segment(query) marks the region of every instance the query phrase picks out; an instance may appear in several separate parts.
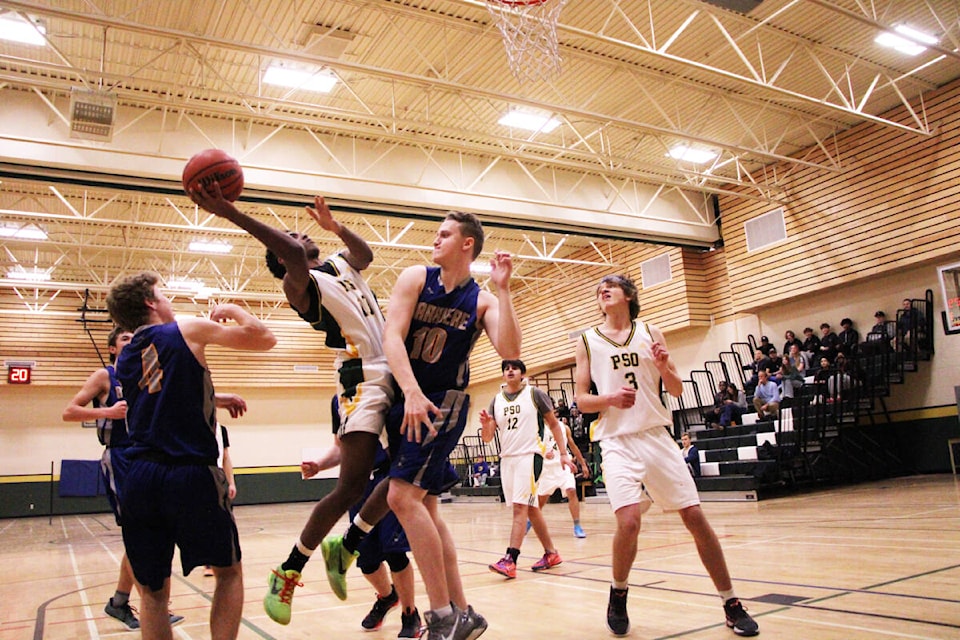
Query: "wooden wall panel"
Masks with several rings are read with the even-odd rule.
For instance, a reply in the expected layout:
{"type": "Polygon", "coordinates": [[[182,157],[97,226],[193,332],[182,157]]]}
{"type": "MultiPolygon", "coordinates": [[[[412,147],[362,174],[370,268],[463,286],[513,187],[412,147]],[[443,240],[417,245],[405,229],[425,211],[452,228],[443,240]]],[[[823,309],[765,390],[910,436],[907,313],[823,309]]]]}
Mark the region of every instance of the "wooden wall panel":
{"type": "MultiPolygon", "coordinates": [[[[942,89],[924,103],[929,121],[936,124],[936,133],[927,138],[866,123],[841,134],[830,146],[842,157],[843,169],[833,174],[810,168],[796,171],[783,181],[789,193],[784,209],[788,241],[747,254],[743,223],[774,209],[776,205],[725,198],[720,201],[733,312],[763,308],[795,296],[802,296],[915,265],[936,262],[958,254],[957,230],[960,219],[960,138],[960,81],[942,89]]],[[[906,121],[904,109],[886,115],[906,121]]],[[[821,162],[825,159],[813,151],[808,159],[821,162]]]]}

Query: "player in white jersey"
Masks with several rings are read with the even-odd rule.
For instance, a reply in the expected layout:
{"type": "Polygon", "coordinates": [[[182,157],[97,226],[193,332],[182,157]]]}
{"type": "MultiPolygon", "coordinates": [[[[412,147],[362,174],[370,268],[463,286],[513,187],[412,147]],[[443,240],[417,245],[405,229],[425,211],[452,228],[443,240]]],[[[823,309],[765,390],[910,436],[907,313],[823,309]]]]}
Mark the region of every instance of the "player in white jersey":
{"type": "Polygon", "coordinates": [[[627,593],[630,571],[637,553],[637,539],[640,531],[642,493],[644,484],[654,500],[666,510],[677,510],[695,541],[699,555],[723,602],[727,625],[738,635],[749,636],[758,635],[758,625],[746,612],[735,594],[720,543],[701,508],[696,486],[668,429],[672,419],[659,396],[661,384],[675,398],[682,394],[682,382],[659,328],[638,321],[639,307],[637,288],[628,277],[608,276],[602,279],[597,289],[596,298],[604,319],[601,324],[585,331],[577,344],[575,383],[577,404],[583,412],[601,414],[591,428],[591,438],[600,444],[604,479],[617,524],[613,542],[612,581],[607,613],[607,626],[614,635],[621,636],[628,634],[627,593]],[[596,394],[590,391],[591,381],[596,385],[596,394]]]}
{"type": "MultiPolygon", "coordinates": [[[[307,214],[324,230],[335,235],[343,242],[345,249],[322,261],[318,245],[305,234],[275,229],[243,213],[223,198],[218,184],[205,191],[191,191],[190,196],[198,205],[246,230],[267,247],[267,266],[276,277],[281,278],[284,292],[293,309],[316,330],[326,332],[325,345],[337,352],[341,458],[340,473],[336,487],[316,504],[288,558],[269,575],[264,607],[271,620],[288,625],[292,614],[292,597],[306,563],[339,518],[362,497],[377,453],[386,412],[394,402],[394,386],[383,348],[384,317],[374,295],[360,274],[373,260],[372,249],[360,236],[337,221],[321,196],[315,197],[313,207],[306,207],[307,214]]],[[[323,549],[328,576],[338,597],[346,599],[346,589],[342,574],[357,554],[339,550],[329,554],[323,549]]]]}
{"type": "MultiPolygon", "coordinates": [[[[543,440],[545,422],[557,438],[563,439],[562,427],[554,414],[552,401],[544,391],[528,384],[524,378],[526,368],[522,360],[502,360],[503,387],[490,403],[489,408],[481,411],[480,418],[482,427],[481,436],[484,442],[492,442],[496,430],[500,430],[500,474],[505,499],[512,504],[512,525],[509,545],[503,558],[488,566],[490,570],[511,579],[516,577],[516,566],[528,519],[544,547],[544,556],[531,567],[535,572],[548,569],[562,562],[536,501],[538,478],[542,470],[544,449],[543,440]]],[[[564,451],[560,457],[560,465],[572,465],[564,451]]]]}
{"type": "Polygon", "coordinates": [[[538,483],[538,496],[539,508],[542,509],[551,495],[559,488],[567,498],[568,506],[573,522],[574,536],[578,538],[587,537],[580,523],[580,507],[576,489],[576,479],[572,471],[561,463],[560,452],[572,451],[581,469],[586,472],[588,468],[580,450],[575,443],[569,426],[561,422],[564,439],[559,445],[557,441],[549,431],[544,434],[544,459],[543,470],[538,483]]]}

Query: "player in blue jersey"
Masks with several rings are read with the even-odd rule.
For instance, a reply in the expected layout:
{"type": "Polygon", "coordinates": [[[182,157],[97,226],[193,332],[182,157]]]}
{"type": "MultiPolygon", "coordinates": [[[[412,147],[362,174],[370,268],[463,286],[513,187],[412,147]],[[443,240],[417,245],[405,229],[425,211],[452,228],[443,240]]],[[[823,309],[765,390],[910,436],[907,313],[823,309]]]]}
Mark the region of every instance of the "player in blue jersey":
{"type": "Polygon", "coordinates": [[[217,401],[205,356],[206,345],[213,344],[234,349],[265,351],[275,346],[276,338],[262,322],[235,304],[221,304],[211,310],[208,318],[190,317],[176,321],[172,304],[160,290],[158,273],[144,272],[124,279],[112,287],[106,302],[114,323],[135,335],[117,360],[116,370],[127,406],[129,470],[120,495],[125,549],[141,594],[141,630],[143,639],[172,639],[168,608],[172,559],[175,546],[179,548],[183,573],[208,563],[214,567],[216,583],[210,617],[211,639],[218,640],[236,638],[242,613],[243,589],[240,546],[225,474],[216,464],[219,453],[215,435],[217,401]]]}
{"type": "Polygon", "coordinates": [[[392,457],[388,502],[406,532],[432,608],[425,613],[430,639],[474,639],[485,631],[487,622],[468,606],[459,574],[454,540],[439,513],[437,496],[430,493],[443,483],[449,454],[457,444],[465,426],[469,409],[469,398],[464,391],[469,382],[469,355],[481,332],[486,331],[493,346],[503,359],[518,359],[521,346],[521,332],[513,307],[509,283],[513,265],[509,254],[497,251],[492,259],[490,279],[497,294],[482,290],[470,275],[470,266],[482,250],[484,235],[480,221],[470,213],[450,212],[440,226],[433,243],[433,267],[409,266],[399,275],[390,302],[384,337],[386,356],[403,396],[387,415],[392,457]]]}
{"type": "MultiPolygon", "coordinates": [[[[323,229],[341,240],[345,248],[322,260],[318,246],[305,234],[291,233],[271,227],[241,212],[231,203],[222,198],[215,184],[212,191],[190,193],[193,200],[203,208],[245,229],[267,247],[267,264],[273,274],[282,280],[283,291],[294,310],[317,330],[325,332],[325,344],[337,352],[341,461],[338,482],[334,489],[316,504],[287,559],[269,575],[264,607],[272,620],[287,625],[291,619],[293,594],[305,565],[317,547],[321,546],[331,587],[340,600],[346,598],[345,570],[356,556],[356,545],[346,551],[339,536],[323,539],[341,516],[362,497],[379,445],[386,411],[394,401],[393,379],[388,368],[382,345],[384,318],[374,295],[360,273],[373,261],[373,251],[362,238],[336,220],[322,197],[316,196],[313,207],[306,207],[307,214],[323,229]]],[[[370,531],[375,523],[368,524],[359,516],[353,519],[363,531],[370,531]]]]}

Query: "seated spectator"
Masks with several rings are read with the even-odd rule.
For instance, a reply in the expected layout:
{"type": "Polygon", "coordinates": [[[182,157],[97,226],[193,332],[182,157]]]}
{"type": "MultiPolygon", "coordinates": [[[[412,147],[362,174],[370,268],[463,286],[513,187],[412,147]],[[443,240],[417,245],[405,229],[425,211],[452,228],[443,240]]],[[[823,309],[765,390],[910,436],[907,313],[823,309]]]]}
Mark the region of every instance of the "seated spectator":
{"type": "Polygon", "coordinates": [[[746,381],[744,386],[747,393],[752,393],[758,382],[758,370],[759,372],[761,362],[765,359],[763,352],[758,349],[754,352],[754,360],[746,365],[745,369],[751,372],[750,376],[746,381]]]}
{"type": "Polygon", "coordinates": [[[767,336],[761,336],[761,341],[757,348],[759,350],[764,353],[765,356],[769,356],[771,351],[775,349],[774,345],[771,344],[767,336]]]}
{"type": "Polygon", "coordinates": [[[900,348],[904,350],[910,348],[913,341],[913,337],[923,330],[924,317],[920,310],[912,306],[911,299],[907,298],[902,301],[902,309],[898,314],[897,322],[898,332],[901,337],[900,348]]]}
{"type": "MultiPolygon", "coordinates": [[[[821,343],[819,337],[815,335],[812,328],[808,327],[803,330],[805,338],[803,342],[801,351],[805,354],[808,363],[812,365],[820,361],[820,349],[821,343]]],[[[810,367],[814,369],[817,367],[810,367]]]]}
{"type": "Polygon", "coordinates": [[[737,390],[736,386],[732,383],[727,383],[727,393],[728,397],[720,414],[719,423],[721,427],[733,426],[741,423],[743,414],[746,410],[747,406],[745,392],[737,390]]]}
{"type": "Polygon", "coordinates": [[[775,348],[771,348],[767,356],[760,362],[760,367],[766,369],[770,375],[770,379],[775,383],[779,384],[781,380],[781,370],[782,360],[775,348]]]}
{"type": "Polygon", "coordinates": [[[705,422],[709,428],[715,428],[720,426],[720,417],[727,400],[729,399],[727,382],[722,380],[718,382],[717,391],[714,396],[714,400],[712,408],[704,412],[704,418],[705,422]]]}
{"type": "Polygon", "coordinates": [[[809,368],[809,363],[805,354],[801,351],[800,346],[794,344],[786,355],[790,360],[792,366],[806,376],[809,368]]]}
{"type": "MultiPolygon", "coordinates": [[[[795,397],[795,392],[804,384],[804,374],[802,369],[798,369],[791,360],[789,356],[783,356],[781,368],[781,380],[782,394],[783,398],[791,398],[795,397]]],[[[802,366],[804,361],[801,355],[797,359],[802,366]]]]}
{"type": "Polygon", "coordinates": [[[490,476],[490,466],[485,457],[483,457],[473,464],[473,486],[478,487],[486,485],[487,480],[490,476]]]}
{"type": "Polygon", "coordinates": [[[842,391],[849,390],[854,384],[853,368],[847,358],[842,354],[839,353],[832,367],[832,375],[827,379],[829,398],[837,398],[842,395],[842,391]]]}
{"type": "Polygon", "coordinates": [[[780,393],[777,384],[771,381],[769,374],[766,370],[762,369],[758,373],[759,380],[754,395],[753,403],[758,415],[758,420],[772,420],[776,419],[780,403],[780,393]]]}
{"type": "Polygon", "coordinates": [[[884,341],[889,346],[894,336],[891,334],[884,311],[878,310],[874,315],[876,322],[871,329],[870,333],[867,337],[868,340],[877,340],[884,341]]]}
{"type": "Polygon", "coordinates": [[[853,328],[853,321],[849,318],[845,318],[840,321],[842,330],[838,336],[840,341],[839,352],[844,354],[849,357],[857,353],[860,341],[860,336],[858,331],[853,328]]]}
{"type": "Polygon", "coordinates": [[[820,359],[820,366],[814,377],[815,393],[814,400],[814,404],[822,403],[826,403],[828,395],[828,381],[833,374],[831,363],[824,357],[820,359]]]}
{"type": "Polygon", "coordinates": [[[691,443],[691,438],[689,433],[684,433],[681,437],[682,452],[688,468],[693,477],[700,477],[700,461],[699,452],[696,446],[691,443]]]}
{"type": "Polygon", "coordinates": [[[833,332],[829,324],[825,322],[820,325],[822,334],[820,341],[819,355],[826,357],[832,364],[839,350],[840,340],[838,336],[833,332]]]}
{"type": "Polygon", "coordinates": [[[802,350],[803,344],[796,336],[792,330],[787,330],[784,335],[785,341],[782,353],[785,354],[790,354],[791,348],[792,346],[796,345],[801,352],[802,350]]]}

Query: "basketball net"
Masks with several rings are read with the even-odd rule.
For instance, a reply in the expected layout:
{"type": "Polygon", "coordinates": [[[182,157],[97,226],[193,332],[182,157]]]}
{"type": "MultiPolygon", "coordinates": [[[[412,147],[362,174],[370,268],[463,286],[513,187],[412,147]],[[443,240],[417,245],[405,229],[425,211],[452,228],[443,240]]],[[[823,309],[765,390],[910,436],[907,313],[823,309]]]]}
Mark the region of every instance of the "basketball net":
{"type": "Polygon", "coordinates": [[[536,81],[548,79],[559,74],[561,59],[558,48],[556,28],[560,13],[567,0],[486,0],[486,5],[502,35],[509,64],[512,72],[520,83],[526,80],[536,81]]]}

